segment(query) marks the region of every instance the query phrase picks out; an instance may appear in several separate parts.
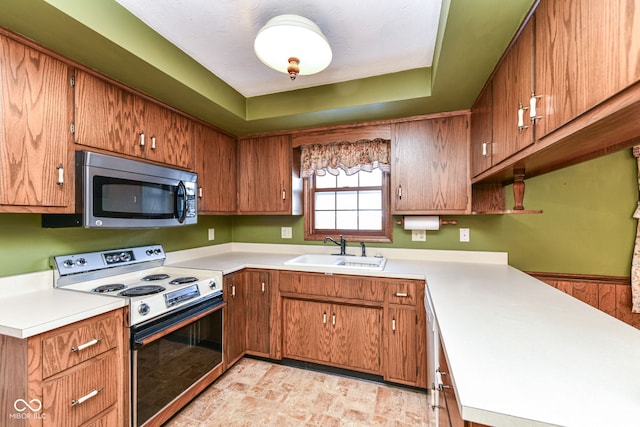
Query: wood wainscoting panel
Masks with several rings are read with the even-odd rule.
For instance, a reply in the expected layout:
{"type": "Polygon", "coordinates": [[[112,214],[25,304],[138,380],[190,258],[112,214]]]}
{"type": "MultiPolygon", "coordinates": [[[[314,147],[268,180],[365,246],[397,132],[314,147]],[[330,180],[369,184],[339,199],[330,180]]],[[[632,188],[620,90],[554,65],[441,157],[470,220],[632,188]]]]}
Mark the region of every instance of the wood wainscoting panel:
{"type": "Polygon", "coordinates": [[[598,309],[640,330],[640,313],[632,313],[631,308],[631,289],[629,277],[607,276],[601,276],[555,273],[529,272],[528,274],[598,309]]]}

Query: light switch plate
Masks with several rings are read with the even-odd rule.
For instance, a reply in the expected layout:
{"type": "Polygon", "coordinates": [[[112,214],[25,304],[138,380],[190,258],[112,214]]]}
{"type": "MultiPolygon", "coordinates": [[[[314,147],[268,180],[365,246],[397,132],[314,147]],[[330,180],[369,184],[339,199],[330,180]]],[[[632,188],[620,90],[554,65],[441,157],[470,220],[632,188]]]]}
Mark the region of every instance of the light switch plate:
{"type": "Polygon", "coordinates": [[[426,230],[412,230],[412,241],[426,241],[426,230]]]}
{"type": "Polygon", "coordinates": [[[213,228],[209,228],[208,231],[208,240],[214,240],[215,238],[215,229],[213,228]]]}
{"type": "Polygon", "coordinates": [[[292,237],[292,227],[281,227],[281,238],[286,239],[291,239],[292,237]]]}
{"type": "Polygon", "coordinates": [[[461,228],[459,229],[460,235],[460,242],[470,242],[470,230],[467,228],[461,228]]]}

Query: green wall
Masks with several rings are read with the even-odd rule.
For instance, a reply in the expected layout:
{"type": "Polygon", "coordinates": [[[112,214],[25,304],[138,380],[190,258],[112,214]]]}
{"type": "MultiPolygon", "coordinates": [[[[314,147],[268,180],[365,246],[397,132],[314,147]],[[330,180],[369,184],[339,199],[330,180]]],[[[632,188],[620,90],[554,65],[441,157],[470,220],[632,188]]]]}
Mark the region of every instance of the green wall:
{"type": "MultiPolygon", "coordinates": [[[[370,247],[496,251],[508,251],[510,264],[525,271],[555,272],[623,276],[628,276],[637,221],[631,217],[637,201],[637,165],[629,149],[604,157],[526,180],[525,207],[529,209],[542,209],[545,213],[532,215],[501,215],[445,216],[445,218],[458,220],[457,226],[444,226],[440,231],[427,231],[427,242],[411,242],[411,233],[394,224],[393,244],[369,244],[370,247]],[[471,242],[459,243],[460,227],[470,228],[471,242]]],[[[303,244],[303,217],[282,217],[234,216],[234,242],[284,243],[303,244]],[[293,226],[293,239],[280,239],[280,226],[293,226]]],[[[513,206],[512,190],[510,186],[506,189],[508,207],[513,206]]],[[[323,244],[318,241],[309,244],[323,244]]]]}
{"type": "MultiPolygon", "coordinates": [[[[541,215],[486,215],[445,217],[459,220],[457,226],[445,226],[439,231],[428,231],[426,242],[411,242],[411,233],[395,224],[393,244],[370,244],[369,247],[503,251],[509,252],[510,264],[522,270],[621,276],[628,276],[637,222],[631,217],[637,203],[637,166],[630,150],[625,150],[604,157],[526,180],[525,208],[545,210],[541,215]],[[470,228],[471,243],[458,242],[459,227],[470,228]]],[[[128,230],[44,229],[40,227],[41,216],[36,214],[0,214],[0,276],[4,276],[48,269],[50,256],[80,252],[161,243],[169,251],[232,242],[303,244],[303,218],[299,216],[200,216],[198,225],[156,230],[128,230]],[[293,226],[293,239],[280,239],[281,226],[293,226]],[[207,241],[207,228],[215,228],[215,242],[207,241]]],[[[512,206],[511,189],[507,187],[508,206],[512,206]]],[[[308,242],[313,246],[322,243],[308,242]]]]}

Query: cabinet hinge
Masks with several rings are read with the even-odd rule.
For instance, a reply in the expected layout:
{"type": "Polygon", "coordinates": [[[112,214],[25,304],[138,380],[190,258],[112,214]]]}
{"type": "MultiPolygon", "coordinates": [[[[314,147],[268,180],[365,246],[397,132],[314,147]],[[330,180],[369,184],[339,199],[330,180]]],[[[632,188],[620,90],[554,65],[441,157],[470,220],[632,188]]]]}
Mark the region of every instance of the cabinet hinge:
{"type": "Polygon", "coordinates": [[[75,87],[75,76],[71,76],[70,79],[70,83],[71,87],[75,87]]]}
{"type": "Polygon", "coordinates": [[[72,122],[70,125],[70,130],[71,134],[75,134],[75,124],[72,122]]]}

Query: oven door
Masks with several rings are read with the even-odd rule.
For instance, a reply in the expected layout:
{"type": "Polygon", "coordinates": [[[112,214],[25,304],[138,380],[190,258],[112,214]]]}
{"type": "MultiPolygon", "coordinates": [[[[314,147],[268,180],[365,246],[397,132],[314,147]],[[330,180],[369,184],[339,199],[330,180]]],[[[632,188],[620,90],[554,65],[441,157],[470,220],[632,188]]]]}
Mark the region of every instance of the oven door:
{"type": "Polygon", "coordinates": [[[168,405],[173,402],[183,393],[198,383],[203,388],[216,378],[210,374],[214,371],[221,372],[223,352],[222,346],[223,306],[222,296],[216,296],[205,301],[167,314],[131,328],[132,362],[132,421],[134,426],[140,426],[152,419],[162,422],[170,417],[188,402],[184,401],[182,405],[168,405]]]}

